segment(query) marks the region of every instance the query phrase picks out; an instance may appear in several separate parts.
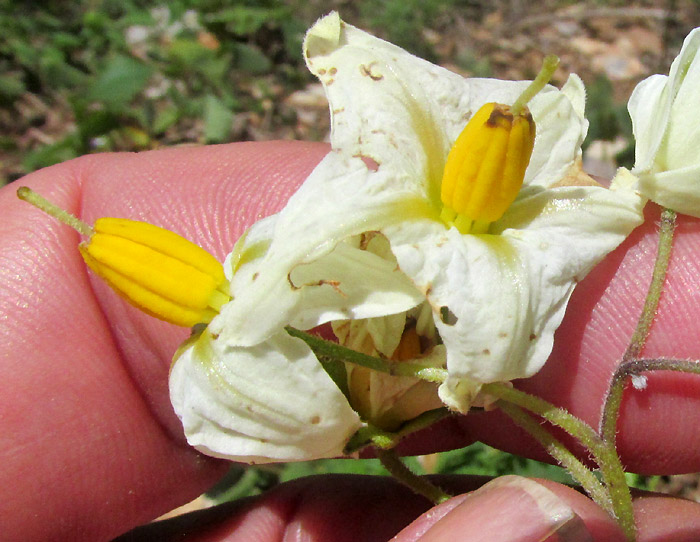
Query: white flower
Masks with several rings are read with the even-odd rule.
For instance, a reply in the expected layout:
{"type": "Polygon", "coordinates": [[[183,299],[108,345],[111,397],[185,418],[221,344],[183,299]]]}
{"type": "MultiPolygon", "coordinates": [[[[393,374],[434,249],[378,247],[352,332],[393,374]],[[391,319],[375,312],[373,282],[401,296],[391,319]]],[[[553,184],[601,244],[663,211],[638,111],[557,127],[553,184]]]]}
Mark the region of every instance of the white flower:
{"type": "Polygon", "coordinates": [[[227,347],[222,341],[214,340],[206,331],[201,336],[185,344],[181,354],[175,358],[170,377],[171,400],[182,422],[189,443],[208,455],[250,463],[265,463],[341,456],[346,443],[361,425],[358,415],[352,409],[338,387],[331,379],[305,344],[282,331],[254,347],[227,347]]]}
{"type": "Polygon", "coordinates": [[[636,141],[634,173],[640,178],[639,191],[656,203],[684,214],[700,217],[700,128],[700,56],[698,52],[700,45],[700,29],[695,29],[686,38],[680,53],[673,62],[668,76],[654,75],[644,80],[635,88],[628,105],[636,141]]]}
{"type": "MultiPolygon", "coordinates": [[[[220,443],[218,454],[237,457],[278,453],[251,443],[242,453],[237,447],[238,427],[258,423],[256,431],[271,421],[258,421],[233,405],[238,401],[216,383],[220,375],[230,388],[237,389],[237,379],[225,376],[242,352],[250,371],[263,370],[275,395],[275,408],[310,390],[296,391],[296,380],[285,383],[295,371],[286,367],[280,343],[284,325],[307,330],[331,321],[344,344],[353,347],[371,338],[369,350],[387,357],[402,342],[408,322],[432,342],[418,354],[433,365],[446,364],[450,377],[440,388],[440,398],[453,409],[467,411],[482,383],[526,377],[538,371],[551,352],[553,337],[575,284],[642,221],[643,199],[632,190],[633,178],[621,174],[608,190],[596,185],[580,171],[580,145],[586,133],[583,86],[573,75],[561,91],[547,86],[528,105],[537,127],[537,137],[523,186],[511,207],[482,234],[464,234],[442,222],[440,184],[448,153],[470,117],[486,102],[512,104],[529,83],[462,78],[342,22],[335,12],[319,21],[307,34],[304,51],[309,68],[324,84],[332,110],[332,149],[279,214],[255,224],[238,243],[225,265],[233,299],[210,324],[208,342],[216,353],[204,358],[192,346],[175,362],[172,379],[175,406],[182,417],[185,401],[192,406],[202,427],[185,422],[191,441],[220,443]],[[216,367],[218,377],[200,380],[199,397],[188,401],[189,387],[181,380],[191,372],[204,374],[203,366],[216,367]],[[228,413],[204,426],[209,409],[228,413]],[[261,368],[273,357],[276,369],[261,368]],[[371,247],[367,239],[381,240],[371,247]]],[[[345,412],[340,397],[333,397],[328,410],[342,413],[333,419],[340,440],[360,422],[345,412]]],[[[379,382],[386,394],[426,396],[411,380],[397,387],[379,382]]],[[[309,367],[314,358],[301,340],[286,338],[284,342],[307,353],[309,367]]],[[[390,411],[382,391],[370,410],[390,411]]],[[[413,404],[403,404],[400,412],[421,413],[413,404]]],[[[305,431],[303,415],[294,430],[305,431]]]]}

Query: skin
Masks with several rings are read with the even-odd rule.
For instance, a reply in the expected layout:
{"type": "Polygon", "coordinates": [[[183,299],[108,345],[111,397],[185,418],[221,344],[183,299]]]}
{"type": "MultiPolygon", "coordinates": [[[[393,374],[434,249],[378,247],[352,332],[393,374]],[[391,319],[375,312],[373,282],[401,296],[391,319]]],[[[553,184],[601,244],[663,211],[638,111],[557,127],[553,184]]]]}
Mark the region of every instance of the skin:
{"type": "MultiPolygon", "coordinates": [[[[7,540],[109,540],[199,495],[226,471],[226,463],[205,457],[187,446],[168,399],[167,382],[170,357],[189,331],[151,319],[125,303],[87,271],[76,248],[80,236],[15,197],[16,186],[27,185],[89,223],[102,215],[142,219],[173,230],[205,247],[222,260],[248,224],[279,209],[328,150],[325,145],[301,143],[246,143],[212,147],[175,149],[137,154],[108,154],[88,156],[36,172],[0,191],[0,414],[0,520],[7,540]]],[[[546,481],[528,482],[513,477],[468,496],[460,495],[426,514],[430,505],[388,479],[329,476],[300,480],[279,487],[261,497],[144,529],[123,540],[304,540],[338,542],[348,540],[385,541],[398,532],[397,541],[483,540],[540,541],[542,532],[550,532],[558,506],[573,518],[559,540],[623,540],[614,523],[593,503],[575,490],[546,481]],[[532,496],[533,486],[548,494],[544,508],[532,496]]],[[[572,299],[549,362],[538,375],[516,385],[562,406],[596,426],[606,385],[638,318],[654,258],[657,209],[649,205],[647,222],[580,283],[572,299]]],[[[622,460],[628,469],[651,474],[700,471],[700,376],[657,373],[644,391],[627,390],[619,425],[619,444],[622,460]]],[[[698,313],[700,220],[681,218],[665,293],[644,354],[699,358],[698,313]]],[[[527,456],[542,457],[542,451],[494,411],[451,420],[410,443],[406,450],[423,452],[468,444],[477,439],[527,456]]],[[[640,496],[636,502],[641,541],[700,540],[700,505],[663,496],[640,496]]],[[[457,494],[482,486],[484,480],[458,477],[439,481],[457,494]]]]}

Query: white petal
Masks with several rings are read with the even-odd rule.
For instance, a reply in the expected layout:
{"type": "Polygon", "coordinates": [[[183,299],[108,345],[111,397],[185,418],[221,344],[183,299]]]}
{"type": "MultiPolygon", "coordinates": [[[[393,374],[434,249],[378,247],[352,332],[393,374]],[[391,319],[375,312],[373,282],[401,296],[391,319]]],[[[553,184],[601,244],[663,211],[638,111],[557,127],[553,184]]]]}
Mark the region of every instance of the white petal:
{"type": "Polygon", "coordinates": [[[651,174],[641,174],[639,181],[639,190],[653,201],[662,206],[690,216],[700,217],[700,161],[696,164],[685,168],[651,174]]]}
{"type": "MultiPolygon", "coordinates": [[[[337,170],[319,166],[276,219],[273,239],[265,255],[239,271],[232,279],[232,300],[210,324],[210,328],[231,346],[251,346],[267,339],[285,325],[307,329],[332,320],[366,318],[402,312],[420,303],[422,298],[411,282],[397,267],[395,262],[340,241],[367,231],[378,231],[387,221],[399,221],[416,206],[418,214],[425,205],[417,199],[415,205],[400,194],[373,193],[372,182],[361,183],[354,175],[367,177],[367,169],[359,159],[360,169],[339,178],[335,189],[347,194],[346,198],[324,197],[325,192],[334,190],[330,170],[337,174],[337,170]],[[318,198],[310,197],[315,187],[318,198]]],[[[323,161],[334,164],[339,155],[332,154],[323,161]]]]}
{"type": "Polygon", "coordinates": [[[664,135],[670,114],[670,107],[672,103],[672,96],[669,92],[665,92],[668,78],[663,75],[653,75],[637,85],[628,101],[628,109],[632,122],[635,141],[635,161],[634,172],[652,170],[655,157],[664,135]]]}
{"type": "Polygon", "coordinates": [[[333,147],[349,155],[369,157],[382,167],[390,167],[402,184],[417,184],[423,194],[428,193],[437,205],[443,166],[452,142],[471,115],[469,104],[471,97],[468,84],[464,78],[409,54],[405,51],[341,21],[335,12],[319,21],[306,35],[304,53],[308,67],[323,83],[330,103],[333,147]]]}
{"type": "Polygon", "coordinates": [[[673,62],[668,76],[655,75],[641,82],[633,92],[628,105],[636,141],[636,155],[634,172],[640,177],[640,189],[642,193],[657,203],[685,214],[700,216],[700,184],[697,180],[697,172],[700,167],[700,149],[697,144],[700,133],[700,117],[697,106],[700,89],[700,29],[695,29],[686,38],[680,53],[673,62]]]}
{"type": "Polygon", "coordinates": [[[338,388],[321,366],[305,343],[282,332],[263,343],[249,348],[229,348],[206,332],[195,342],[189,345],[175,361],[170,376],[171,399],[176,412],[181,419],[189,443],[208,455],[249,463],[305,460],[340,456],[348,440],[361,425],[360,420],[338,388]]]}
{"type": "Polygon", "coordinates": [[[588,123],[583,115],[583,106],[585,102],[585,90],[579,77],[572,74],[560,92],[553,89],[541,92],[528,104],[536,126],[536,138],[530,163],[526,172],[524,184],[547,187],[558,181],[581,154],[581,145],[587,133],[588,123]]]}
{"type": "Polygon", "coordinates": [[[447,360],[450,377],[479,382],[505,381],[532,375],[544,364],[551,350],[553,334],[562,319],[567,301],[574,286],[592,267],[619,244],[642,220],[643,199],[630,188],[615,182],[613,191],[595,187],[566,187],[536,191],[516,202],[501,220],[492,226],[492,231],[501,235],[462,235],[454,228],[446,232],[428,223],[411,223],[386,231],[401,267],[424,292],[433,308],[436,324],[448,352],[447,360]]]}
{"type": "MultiPolygon", "coordinates": [[[[391,168],[393,179],[389,188],[416,191],[436,208],[440,209],[439,194],[443,168],[450,148],[473,114],[487,102],[512,104],[530,83],[484,79],[467,79],[412,55],[395,46],[343,22],[333,13],[319,21],[307,34],[304,51],[309,68],[323,83],[330,103],[333,147],[351,156],[361,156],[373,159],[379,166],[391,168]]],[[[537,141],[525,183],[535,179],[536,184],[547,185],[560,171],[565,171],[580,153],[580,145],[586,133],[587,123],[583,117],[584,90],[580,79],[574,74],[561,92],[549,85],[528,104],[537,124],[537,141]]]]}
{"type": "Polygon", "coordinates": [[[670,94],[674,95],[671,113],[665,136],[660,147],[656,160],[659,169],[664,170],[681,169],[700,164],[700,147],[698,143],[700,136],[700,114],[697,109],[700,98],[700,55],[698,51],[700,47],[700,29],[696,29],[687,36],[681,52],[672,65],[669,76],[670,94]]]}
{"type": "Polygon", "coordinates": [[[439,386],[438,393],[440,398],[445,405],[451,410],[456,412],[467,413],[473,404],[481,388],[481,384],[464,377],[449,377],[446,381],[439,386]]]}

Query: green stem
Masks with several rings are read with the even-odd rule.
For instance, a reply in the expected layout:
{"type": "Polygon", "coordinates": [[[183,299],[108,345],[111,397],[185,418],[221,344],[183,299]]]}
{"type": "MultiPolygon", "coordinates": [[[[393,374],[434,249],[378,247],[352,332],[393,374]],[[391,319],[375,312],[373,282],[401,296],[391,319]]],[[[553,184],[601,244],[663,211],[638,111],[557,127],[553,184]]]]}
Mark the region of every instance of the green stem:
{"type": "Polygon", "coordinates": [[[664,209],[661,214],[659,228],[659,238],[656,258],[649,287],[641,315],[623,358],[625,361],[639,357],[647,338],[657,312],[658,306],[665,282],[666,276],[671,254],[676,224],[676,213],[669,209],[664,209]]]}
{"type": "Polygon", "coordinates": [[[510,387],[502,383],[490,383],[482,386],[482,392],[517,405],[538,415],[564,430],[577,439],[586,447],[599,467],[609,492],[615,517],[626,534],[629,541],[634,541],[636,537],[636,529],[634,520],[631,496],[619,458],[614,447],[607,445],[591,427],[565,410],[555,406],[542,399],[510,387]]]}
{"type": "Polygon", "coordinates": [[[635,330],[624,354],[620,365],[613,376],[605,401],[600,429],[600,433],[604,441],[615,445],[618,417],[627,376],[626,372],[620,368],[639,356],[644,346],[655,317],[665,281],[672,248],[676,222],[676,213],[669,209],[663,209],[661,216],[657,254],[651,280],[643,308],[635,330]]]}
{"type": "Polygon", "coordinates": [[[544,449],[577,480],[592,499],[610,514],[614,515],[611,499],[606,489],[591,471],[580,461],[557,439],[548,432],[544,427],[518,406],[501,400],[496,405],[517,424],[541,444],[544,449]]]}
{"type": "MultiPolygon", "coordinates": [[[[635,539],[635,531],[631,497],[619,459],[614,448],[607,446],[592,428],[565,410],[557,407],[541,399],[512,388],[502,383],[483,384],[482,391],[497,398],[510,402],[537,414],[566,431],[581,442],[592,455],[599,466],[610,495],[615,516],[631,542],[635,539]]],[[[436,382],[443,382],[447,376],[446,370],[419,364],[403,363],[391,363],[379,358],[367,355],[288,326],[287,331],[290,335],[304,340],[320,360],[327,359],[348,362],[391,375],[410,376],[436,382]]],[[[377,433],[375,442],[382,447],[391,447],[391,434],[377,433]]]]}
{"type": "Polygon", "coordinates": [[[439,504],[449,499],[451,496],[435,485],[430,482],[426,477],[417,475],[410,470],[401,460],[393,450],[376,449],[377,456],[384,467],[393,477],[416,493],[426,498],[435,504],[439,504]]]}
{"type": "Polygon", "coordinates": [[[482,385],[482,392],[516,405],[540,416],[555,425],[561,428],[578,440],[596,457],[603,445],[602,441],[592,428],[582,421],[574,416],[564,409],[555,406],[540,398],[521,391],[502,383],[491,383],[482,385]]]}
{"type": "Polygon", "coordinates": [[[655,359],[639,359],[623,360],[617,368],[613,376],[606,398],[603,413],[603,420],[601,426],[601,432],[605,441],[615,445],[618,414],[627,379],[631,377],[638,376],[645,372],[662,370],[700,374],[700,361],[663,358],[655,359]]]}
{"type": "Polygon", "coordinates": [[[403,376],[412,377],[435,383],[442,383],[447,377],[447,370],[423,364],[402,362],[400,363],[390,362],[380,358],[361,353],[341,345],[318,337],[287,325],[286,330],[291,336],[302,339],[311,349],[321,361],[325,358],[354,364],[394,376],[403,376]]]}
{"type": "Polygon", "coordinates": [[[449,409],[444,408],[437,408],[423,413],[411,420],[403,424],[397,432],[389,432],[371,425],[361,427],[351,438],[345,448],[344,453],[348,454],[352,454],[368,446],[372,445],[378,448],[388,449],[393,448],[402,440],[411,434],[428,427],[450,415],[449,409]]]}

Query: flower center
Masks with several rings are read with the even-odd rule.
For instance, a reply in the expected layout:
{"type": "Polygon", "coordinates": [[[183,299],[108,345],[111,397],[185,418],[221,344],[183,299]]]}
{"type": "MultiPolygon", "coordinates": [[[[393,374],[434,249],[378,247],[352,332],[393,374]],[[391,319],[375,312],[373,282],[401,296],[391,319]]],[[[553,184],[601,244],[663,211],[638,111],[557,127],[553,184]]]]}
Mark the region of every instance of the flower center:
{"type": "Polygon", "coordinates": [[[480,108],[467,124],[450,151],[443,173],[441,188],[441,198],[443,205],[440,218],[448,227],[455,226],[462,234],[487,232],[490,224],[502,217],[521,189],[534,145],[536,130],[534,121],[526,105],[547,83],[556,69],[558,62],[557,57],[547,57],[538,76],[525,90],[512,106],[496,103],[487,103],[480,108]]]}
{"type": "Polygon", "coordinates": [[[107,217],[98,219],[93,227],[81,221],[30,190],[23,187],[18,190],[18,196],[79,231],[89,238],[78,246],[87,265],[123,298],[133,305],[152,316],[180,326],[189,327],[199,323],[208,323],[230,299],[227,280],[220,262],[204,249],[175,233],[148,223],[125,219],[107,217]]]}

